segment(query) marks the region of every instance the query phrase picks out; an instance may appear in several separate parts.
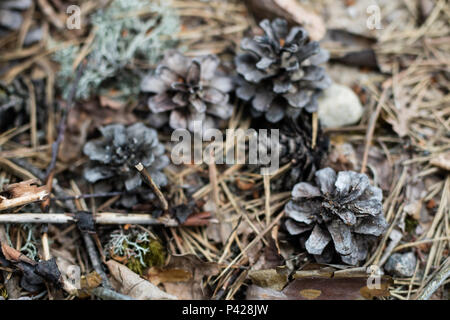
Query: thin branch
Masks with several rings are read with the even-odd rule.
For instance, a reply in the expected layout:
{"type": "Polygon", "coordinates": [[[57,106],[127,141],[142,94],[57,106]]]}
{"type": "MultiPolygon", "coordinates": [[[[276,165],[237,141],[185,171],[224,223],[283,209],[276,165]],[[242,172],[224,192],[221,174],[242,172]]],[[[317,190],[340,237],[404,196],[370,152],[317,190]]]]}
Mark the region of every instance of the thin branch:
{"type": "MultiPolygon", "coordinates": [[[[150,214],[135,214],[113,213],[99,213],[94,216],[95,223],[100,224],[134,224],[157,225],[161,225],[173,227],[179,226],[178,224],[174,219],[165,217],[155,218],[150,214]]],[[[46,213],[42,214],[38,213],[24,213],[22,214],[0,214],[0,223],[41,223],[62,224],[76,222],[76,220],[72,213],[46,213]]]]}
{"type": "Polygon", "coordinates": [[[64,139],[67,122],[67,117],[73,107],[75,95],[77,91],[78,84],[81,77],[84,64],[81,64],[78,68],[75,79],[74,78],[73,86],[68,98],[66,107],[58,127],[58,134],[57,139],[52,145],[52,156],[51,161],[47,169],[46,174],[47,179],[49,178],[56,165],[57,157],[59,152],[60,146],[64,139]]]}
{"type": "Polygon", "coordinates": [[[442,284],[446,279],[450,277],[450,259],[448,256],[445,262],[444,261],[443,267],[426,286],[423,290],[421,294],[417,296],[416,300],[429,300],[432,295],[442,284]]]}
{"type": "Polygon", "coordinates": [[[164,210],[168,210],[168,203],[164,196],[158,187],[153,180],[150,174],[149,173],[142,164],[143,163],[138,163],[135,167],[138,171],[143,179],[151,188],[158,198],[161,203],[163,211],[164,210]]]}

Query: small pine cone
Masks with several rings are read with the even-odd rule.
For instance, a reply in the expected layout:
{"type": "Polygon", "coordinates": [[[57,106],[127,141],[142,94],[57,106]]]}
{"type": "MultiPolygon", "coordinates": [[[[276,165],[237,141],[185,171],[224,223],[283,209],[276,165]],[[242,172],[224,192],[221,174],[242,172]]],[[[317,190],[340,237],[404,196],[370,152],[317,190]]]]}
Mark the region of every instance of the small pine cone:
{"type": "Polygon", "coordinates": [[[154,74],[145,76],[141,84],[141,90],[156,94],[149,98],[148,105],[153,114],[155,124],[162,125],[168,121],[171,128],[176,129],[187,129],[194,132],[194,121],[200,121],[204,129],[217,127],[219,121],[229,119],[233,112],[233,106],[228,102],[229,98],[228,92],[233,91],[233,82],[231,78],[217,71],[220,61],[216,55],[210,55],[200,58],[191,59],[174,50],[168,50],[161,64],[156,69],[154,74]]]}
{"type": "Polygon", "coordinates": [[[269,122],[275,123],[287,116],[297,118],[303,108],[309,113],[317,111],[317,99],[322,90],[330,86],[331,81],[324,69],[318,65],[328,60],[329,56],[328,52],[320,48],[318,42],[309,40],[306,30],[300,27],[294,27],[289,30],[286,20],[277,18],[271,22],[267,19],[260,22],[260,26],[264,32],[264,36],[257,36],[252,39],[244,38],[241,43],[241,48],[246,52],[237,56],[235,60],[237,71],[242,77],[238,79],[238,87],[236,91],[237,96],[246,101],[251,101],[251,110],[254,116],[264,115],[269,122]]]}
{"type": "Polygon", "coordinates": [[[127,127],[121,124],[115,124],[102,127],[100,131],[103,137],[85,144],[83,151],[90,158],[91,162],[84,172],[85,179],[92,183],[106,180],[115,185],[115,191],[123,191],[125,186],[126,191],[130,191],[135,190],[142,185],[142,180],[140,175],[134,166],[140,163],[147,169],[155,183],[160,186],[167,185],[167,177],[160,171],[169,164],[169,158],[164,154],[165,150],[164,145],[159,142],[157,132],[141,123],[137,123],[127,127]]]}
{"type": "Polygon", "coordinates": [[[16,79],[13,83],[7,86],[0,82],[0,133],[5,131],[10,128],[14,126],[19,126],[25,122],[21,120],[29,120],[29,115],[28,117],[26,111],[28,92],[24,84],[20,80],[16,79]]]}
{"type": "Polygon", "coordinates": [[[329,140],[326,136],[322,134],[322,129],[318,129],[316,144],[312,149],[312,133],[311,116],[305,115],[306,121],[297,121],[289,119],[285,120],[286,125],[281,125],[280,134],[280,168],[290,162],[291,166],[289,170],[280,177],[272,182],[272,189],[278,191],[290,191],[298,181],[313,181],[315,172],[321,167],[322,161],[328,152],[329,140]]]}
{"type": "Polygon", "coordinates": [[[337,174],[332,168],[325,168],[316,172],[316,186],[308,183],[302,182],[294,186],[292,193],[292,200],[286,204],[285,211],[288,218],[286,221],[285,226],[289,234],[300,236],[306,242],[302,243],[309,254],[313,254],[318,262],[331,262],[334,252],[340,255],[342,261],[347,264],[354,265],[366,258],[368,251],[368,242],[379,236],[385,231],[387,224],[382,211],[382,190],[370,185],[369,178],[364,174],[357,173],[353,171],[342,171],[337,174]],[[307,238],[303,237],[306,232],[310,232],[307,238]]]}

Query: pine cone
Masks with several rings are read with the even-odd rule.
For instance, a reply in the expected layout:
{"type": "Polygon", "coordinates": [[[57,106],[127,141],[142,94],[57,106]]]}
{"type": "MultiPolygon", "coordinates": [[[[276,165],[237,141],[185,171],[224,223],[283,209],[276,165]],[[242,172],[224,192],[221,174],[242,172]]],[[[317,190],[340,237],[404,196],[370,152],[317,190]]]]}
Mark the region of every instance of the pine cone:
{"type": "Polygon", "coordinates": [[[147,127],[141,123],[137,123],[128,127],[118,124],[109,125],[101,128],[100,131],[103,137],[85,144],[83,151],[90,158],[91,162],[84,172],[85,179],[92,183],[104,180],[108,180],[115,187],[115,191],[122,191],[124,186],[127,191],[131,191],[136,189],[141,186],[142,182],[140,175],[134,166],[140,162],[144,165],[157,185],[162,186],[167,185],[167,178],[161,171],[169,162],[168,156],[164,155],[165,149],[158,139],[157,132],[153,129],[147,127]]]}
{"type": "Polygon", "coordinates": [[[8,1],[2,0],[4,1],[0,1],[0,26],[7,29],[12,30],[19,30],[24,20],[20,12],[20,11],[28,9],[32,4],[32,0],[20,0],[8,1]]]}
{"type": "Polygon", "coordinates": [[[21,83],[16,79],[11,85],[7,86],[3,85],[0,81],[0,132],[6,131],[6,130],[15,125],[20,125],[20,121],[17,120],[18,116],[26,110],[27,96],[27,91],[21,83]]]}
{"type": "Polygon", "coordinates": [[[269,122],[275,123],[287,116],[296,118],[304,108],[309,113],[317,111],[317,98],[321,91],[331,85],[331,79],[325,74],[325,69],[316,65],[328,61],[329,53],[320,48],[317,41],[309,41],[307,31],[300,27],[294,27],[289,30],[286,20],[277,18],[270,23],[268,19],[261,21],[260,26],[264,32],[264,36],[257,36],[252,39],[244,38],[241,43],[241,48],[246,52],[237,56],[235,60],[237,71],[242,77],[238,81],[239,87],[236,91],[237,96],[246,101],[253,101],[251,110],[254,116],[264,115],[269,122]]]}
{"type": "Polygon", "coordinates": [[[304,245],[308,253],[313,254],[319,262],[331,262],[334,251],[338,253],[345,264],[355,265],[366,258],[368,251],[368,242],[375,237],[379,236],[385,231],[387,224],[382,211],[382,190],[370,185],[369,178],[364,174],[357,173],[353,171],[342,171],[337,174],[332,168],[326,168],[315,172],[317,187],[305,182],[301,182],[294,186],[292,193],[292,200],[286,204],[285,211],[288,218],[285,224],[287,231],[292,235],[302,235],[308,231],[311,231],[304,245]]]}
{"type": "Polygon", "coordinates": [[[280,168],[290,162],[291,168],[281,176],[271,182],[271,186],[272,190],[281,191],[286,191],[291,190],[298,181],[313,181],[315,172],[321,167],[322,160],[328,152],[329,140],[323,133],[319,126],[316,143],[316,147],[312,148],[312,133],[311,116],[305,116],[304,121],[294,121],[290,119],[285,119],[280,127],[280,168]]]}
{"type": "Polygon", "coordinates": [[[171,128],[176,129],[180,128],[194,131],[194,121],[201,121],[204,129],[217,127],[220,119],[225,120],[230,118],[233,112],[233,106],[228,103],[229,97],[228,93],[233,89],[232,79],[216,71],[221,61],[214,55],[210,55],[197,59],[191,59],[174,50],[169,50],[161,64],[156,69],[155,74],[146,76],[141,83],[141,91],[155,93],[148,101],[149,108],[155,114],[154,118],[161,125],[168,121],[171,128]],[[160,115],[171,114],[166,118],[160,115]]]}

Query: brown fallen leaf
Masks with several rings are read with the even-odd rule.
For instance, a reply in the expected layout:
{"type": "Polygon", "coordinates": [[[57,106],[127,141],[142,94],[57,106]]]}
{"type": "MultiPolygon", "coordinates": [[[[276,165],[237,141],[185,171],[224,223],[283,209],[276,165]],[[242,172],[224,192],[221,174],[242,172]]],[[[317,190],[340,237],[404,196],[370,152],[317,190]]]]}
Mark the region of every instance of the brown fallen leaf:
{"type": "Polygon", "coordinates": [[[15,262],[24,262],[32,265],[36,265],[37,263],[33,260],[29,258],[25,255],[23,254],[19,251],[9,246],[5,243],[1,243],[1,249],[4,256],[8,261],[15,262]]]}
{"type": "Polygon", "coordinates": [[[287,268],[275,268],[277,269],[257,270],[249,270],[248,276],[252,281],[255,284],[262,287],[277,290],[279,291],[282,290],[288,281],[289,272],[287,268]]]}
{"type": "Polygon", "coordinates": [[[132,271],[125,266],[113,260],[108,260],[106,264],[113,278],[113,283],[118,291],[133,298],[140,300],[174,300],[178,299],[176,296],[166,293],[148,281],[143,279],[137,274],[132,271]]]}
{"type": "Polygon", "coordinates": [[[205,299],[207,296],[202,284],[203,277],[217,275],[221,269],[217,263],[209,262],[205,262],[193,254],[189,254],[185,255],[176,255],[170,256],[166,266],[158,270],[153,268],[148,271],[146,278],[155,283],[163,283],[165,289],[167,293],[176,294],[179,299],[184,300],[190,300],[205,299]]]}
{"type": "Polygon", "coordinates": [[[237,178],[236,181],[236,185],[240,190],[244,190],[245,191],[249,190],[253,188],[255,184],[254,182],[244,180],[237,178]]]}
{"type": "Polygon", "coordinates": [[[281,17],[287,20],[290,25],[302,25],[308,32],[311,39],[317,41],[323,38],[326,32],[326,28],[322,18],[311,10],[307,9],[306,7],[295,0],[246,0],[244,1],[250,12],[254,15],[257,20],[262,20],[266,18],[273,19],[277,17],[281,17]]]}
{"type": "Polygon", "coordinates": [[[184,282],[188,281],[192,279],[192,275],[189,271],[181,269],[166,269],[153,267],[148,270],[146,277],[149,281],[155,285],[159,285],[160,283],[177,282],[184,282]]]}
{"type": "Polygon", "coordinates": [[[82,276],[80,282],[80,288],[78,291],[78,297],[81,298],[86,298],[91,296],[91,295],[90,291],[95,288],[99,287],[102,283],[102,279],[100,275],[95,271],[94,271],[84,276],[82,276]]]}
{"type": "Polygon", "coordinates": [[[0,211],[12,208],[39,201],[45,200],[48,196],[48,191],[46,186],[37,187],[39,180],[35,179],[31,179],[25,181],[8,185],[4,187],[4,191],[0,193],[0,211]]]}

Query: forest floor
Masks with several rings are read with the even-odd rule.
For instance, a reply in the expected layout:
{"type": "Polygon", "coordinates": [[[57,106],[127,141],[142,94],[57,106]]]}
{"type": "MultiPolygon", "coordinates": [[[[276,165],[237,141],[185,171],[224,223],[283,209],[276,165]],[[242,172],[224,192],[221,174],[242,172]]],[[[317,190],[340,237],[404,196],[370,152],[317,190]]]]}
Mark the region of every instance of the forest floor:
{"type": "MultiPolygon", "coordinates": [[[[146,110],[146,100],[137,94],[133,99],[121,99],[126,93],[117,86],[95,90],[86,97],[70,96],[71,88],[84,86],[75,75],[92,52],[92,45],[98,36],[88,19],[112,1],[90,1],[40,0],[21,12],[24,21],[17,30],[2,35],[0,39],[1,84],[12,86],[19,81],[23,87],[27,108],[18,124],[0,133],[0,195],[6,195],[8,185],[20,183],[14,204],[0,203],[0,236],[4,259],[14,262],[6,267],[0,258],[0,297],[15,299],[22,297],[37,299],[135,298],[218,299],[293,299],[338,298],[357,299],[375,296],[379,299],[448,299],[450,261],[448,256],[450,240],[450,47],[450,7],[447,1],[376,1],[380,6],[368,11],[373,1],[261,1],[286,4],[280,15],[299,22],[302,18],[291,15],[298,7],[318,17],[309,28],[325,32],[317,38],[331,56],[325,67],[334,82],[350,87],[358,96],[364,111],[360,121],[349,126],[324,128],[323,133],[330,138],[330,151],[323,164],[338,170],[351,170],[366,173],[383,192],[383,210],[389,227],[371,249],[365,262],[356,267],[337,264],[319,265],[288,241],[283,229],[284,208],[291,192],[274,192],[269,185],[289,167],[283,167],[272,177],[264,176],[244,165],[214,165],[210,164],[170,165],[164,169],[169,181],[162,195],[169,203],[169,211],[158,217],[152,204],[141,203],[130,211],[116,205],[122,193],[95,196],[94,188],[81,175],[88,160],[81,148],[101,126],[112,123],[132,124],[141,119],[146,110]],[[21,283],[22,274],[38,261],[55,258],[64,279],[62,289],[49,283],[41,290],[30,292],[21,283]],[[58,52],[73,45],[81,47],[72,64],[72,80],[63,88],[57,75],[61,67],[54,57],[58,52]],[[382,269],[393,254],[413,252],[415,265],[412,277],[387,272],[382,269]],[[97,217],[96,233],[81,232],[72,222],[77,211],[87,211],[97,217]],[[67,6],[73,2],[81,7],[81,28],[66,30],[67,6]],[[20,223],[27,215],[62,214],[49,224],[20,223]],[[381,290],[362,294],[367,279],[375,276],[378,269],[383,273],[381,290]],[[37,44],[25,45],[25,35],[36,26],[43,32],[37,44]],[[77,290],[68,282],[74,269],[80,271],[81,283],[77,290]],[[192,214],[182,224],[176,217],[185,213],[170,210],[182,206],[192,214]],[[338,290],[340,276],[350,283],[345,294],[338,290]],[[148,220],[143,223],[133,223],[133,219],[148,220]],[[318,281],[301,283],[306,278],[318,281]],[[317,287],[324,292],[315,296],[317,287]]],[[[259,32],[252,1],[227,1],[173,0],[168,8],[181,25],[170,43],[190,57],[216,53],[229,69],[244,36],[259,32]]],[[[252,125],[242,102],[235,102],[236,110],[228,123],[228,128],[247,128],[252,125]]],[[[123,68],[141,75],[155,66],[134,58],[123,68]]],[[[161,131],[160,139],[170,151],[170,135],[161,131]]],[[[132,12],[143,19],[154,13],[132,12]]],[[[113,83],[123,81],[117,76],[113,83]]]]}

